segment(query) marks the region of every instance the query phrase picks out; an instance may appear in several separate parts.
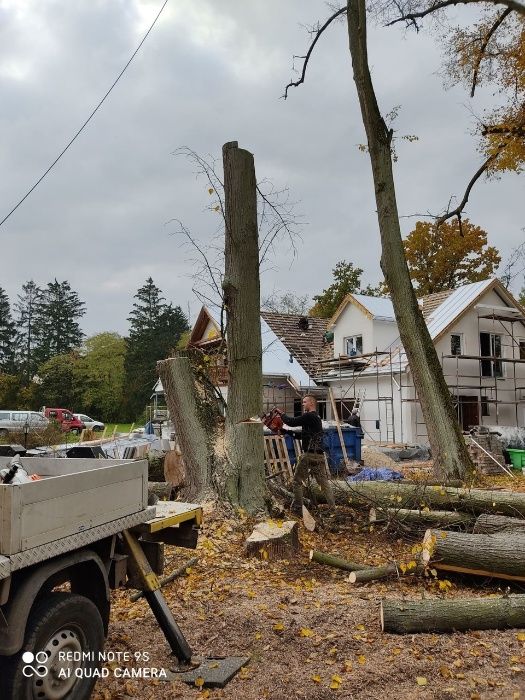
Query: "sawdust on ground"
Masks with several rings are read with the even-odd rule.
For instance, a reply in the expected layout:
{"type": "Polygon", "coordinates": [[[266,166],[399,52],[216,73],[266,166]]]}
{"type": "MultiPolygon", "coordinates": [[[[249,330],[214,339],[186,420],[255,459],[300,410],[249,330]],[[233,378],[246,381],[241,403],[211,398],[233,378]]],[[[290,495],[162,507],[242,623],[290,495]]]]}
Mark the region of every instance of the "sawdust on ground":
{"type": "MultiPolygon", "coordinates": [[[[234,519],[210,505],[207,510],[197,550],[199,563],[164,589],[168,604],[197,656],[250,655],[251,661],[224,689],[201,689],[176,681],[108,677],[98,682],[93,696],[94,700],[150,700],[222,698],[226,700],[323,700],[334,697],[364,700],[383,700],[386,692],[406,700],[525,700],[525,634],[518,630],[441,634],[395,635],[380,632],[379,605],[382,598],[422,598],[485,596],[505,592],[507,583],[494,580],[447,576],[450,585],[434,579],[409,578],[378,581],[356,587],[346,582],[346,572],[309,562],[308,551],[312,548],[339,555],[350,560],[377,565],[389,560],[408,561],[414,558],[412,549],[417,540],[400,539],[368,526],[363,513],[341,507],[332,521],[317,512],[318,528],[311,534],[300,525],[301,552],[288,561],[263,561],[245,558],[242,547],[255,522],[243,516],[234,519]]],[[[133,667],[175,668],[175,662],[146,602],[130,603],[128,591],[113,591],[112,617],[106,651],[149,654],[149,661],[128,662],[119,666],[133,667]]],[[[193,556],[193,552],[167,546],[168,572],[193,556]]],[[[525,480],[519,478],[519,487],[524,488],[525,480]]]]}

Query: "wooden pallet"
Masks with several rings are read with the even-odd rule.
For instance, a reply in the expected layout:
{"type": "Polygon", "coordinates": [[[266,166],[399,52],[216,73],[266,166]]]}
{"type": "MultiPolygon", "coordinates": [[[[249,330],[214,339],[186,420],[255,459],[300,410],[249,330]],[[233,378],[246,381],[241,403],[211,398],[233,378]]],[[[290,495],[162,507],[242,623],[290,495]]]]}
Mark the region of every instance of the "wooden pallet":
{"type": "Polygon", "coordinates": [[[283,483],[288,484],[293,480],[293,468],[290,462],[288,451],[284,436],[278,435],[264,435],[265,464],[265,469],[267,477],[271,477],[283,483]]]}

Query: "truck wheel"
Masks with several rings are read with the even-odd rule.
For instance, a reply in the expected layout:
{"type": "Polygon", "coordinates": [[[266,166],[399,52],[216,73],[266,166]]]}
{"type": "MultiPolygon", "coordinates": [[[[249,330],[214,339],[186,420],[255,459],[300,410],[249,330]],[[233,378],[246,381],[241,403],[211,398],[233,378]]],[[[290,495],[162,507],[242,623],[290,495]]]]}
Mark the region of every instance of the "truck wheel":
{"type": "Polygon", "coordinates": [[[4,700],[89,700],[98,676],[92,672],[100,668],[102,651],[104,647],[104,627],[98,608],[86,597],[70,593],[54,592],[45,596],[31,611],[26,628],[25,642],[20,653],[2,659],[0,687],[0,697],[4,700]]]}

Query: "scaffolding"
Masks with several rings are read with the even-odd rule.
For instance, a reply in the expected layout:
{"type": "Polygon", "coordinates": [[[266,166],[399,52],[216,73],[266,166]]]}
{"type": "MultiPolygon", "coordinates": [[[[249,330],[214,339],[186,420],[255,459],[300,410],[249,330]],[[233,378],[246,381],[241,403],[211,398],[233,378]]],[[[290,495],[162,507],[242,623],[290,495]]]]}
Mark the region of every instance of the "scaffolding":
{"type": "MultiPolygon", "coordinates": [[[[502,420],[513,422],[517,428],[520,424],[520,407],[525,405],[525,373],[518,370],[525,365],[525,330],[522,338],[516,335],[515,323],[525,323],[525,316],[510,309],[503,313],[499,310],[488,313],[482,305],[477,306],[477,343],[480,354],[463,354],[441,353],[440,361],[442,371],[461,425],[466,430],[472,425],[500,425],[502,420]],[[499,337],[497,353],[481,354],[481,337],[482,333],[499,337]]],[[[413,418],[416,440],[428,438],[418,395],[413,384],[407,380],[407,358],[403,348],[390,346],[387,350],[352,356],[343,355],[319,362],[315,373],[316,381],[339,385],[339,396],[335,398],[340,418],[359,397],[360,380],[365,376],[370,380],[375,375],[377,397],[365,400],[366,405],[377,404],[376,417],[360,418],[366,438],[380,442],[405,442],[406,431],[403,405],[414,404],[415,410],[413,418]],[[380,382],[387,374],[390,378],[388,395],[380,392],[380,385],[385,388],[385,382],[380,382]],[[370,432],[375,432],[379,440],[371,436],[370,432]],[[395,388],[399,398],[394,401],[395,388]]]]}

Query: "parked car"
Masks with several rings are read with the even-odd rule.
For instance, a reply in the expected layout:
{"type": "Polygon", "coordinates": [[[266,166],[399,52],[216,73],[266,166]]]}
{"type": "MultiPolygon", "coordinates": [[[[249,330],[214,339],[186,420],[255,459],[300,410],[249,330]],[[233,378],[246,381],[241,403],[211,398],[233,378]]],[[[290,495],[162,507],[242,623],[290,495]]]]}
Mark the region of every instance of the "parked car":
{"type": "Polygon", "coordinates": [[[104,431],[105,425],[103,422],[97,421],[88,416],[84,414],[75,413],[73,416],[82,422],[86,428],[95,431],[104,431]]]}
{"type": "Polygon", "coordinates": [[[41,413],[51,421],[58,422],[64,432],[73,432],[80,433],[85,427],[82,421],[78,420],[69,409],[43,407],[41,413]]]}
{"type": "Polygon", "coordinates": [[[27,426],[28,432],[37,432],[45,429],[49,424],[49,419],[40,413],[31,411],[22,411],[0,410],[0,436],[5,436],[10,433],[19,432],[24,432],[27,426]]]}

